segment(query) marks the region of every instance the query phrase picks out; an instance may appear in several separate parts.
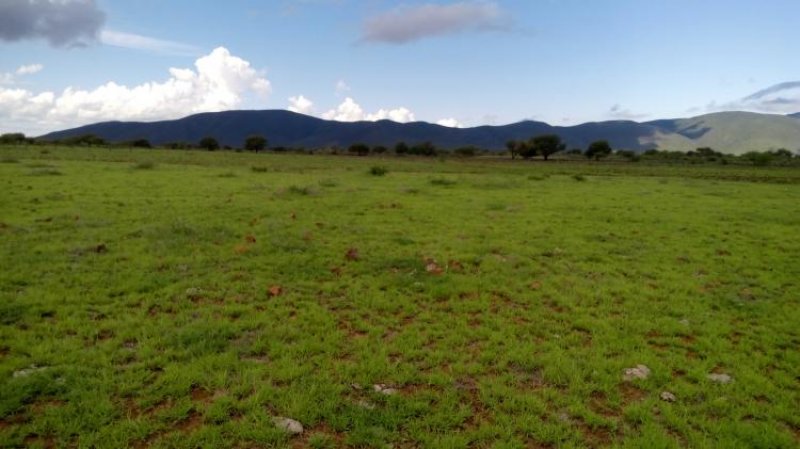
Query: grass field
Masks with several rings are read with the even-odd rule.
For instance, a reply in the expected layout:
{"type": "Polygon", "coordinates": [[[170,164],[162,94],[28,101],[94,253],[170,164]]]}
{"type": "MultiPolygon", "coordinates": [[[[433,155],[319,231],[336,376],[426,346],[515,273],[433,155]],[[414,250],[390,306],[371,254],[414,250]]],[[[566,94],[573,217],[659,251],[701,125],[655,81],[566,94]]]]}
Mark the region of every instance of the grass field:
{"type": "Polygon", "coordinates": [[[3,447],[206,448],[308,447],[485,448],[603,447],[790,448],[800,443],[800,170],[738,167],[665,167],[632,164],[530,163],[490,160],[449,160],[55,148],[48,152],[0,148],[0,441],[3,447]],[[276,426],[275,417],[289,417],[303,424],[304,432],[296,436],[276,426]],[[647,366],[650,376],[625,380],[626,368],[647,366]],[[385,176],[370,174],[373,165],[387,168],[385,176]]]}

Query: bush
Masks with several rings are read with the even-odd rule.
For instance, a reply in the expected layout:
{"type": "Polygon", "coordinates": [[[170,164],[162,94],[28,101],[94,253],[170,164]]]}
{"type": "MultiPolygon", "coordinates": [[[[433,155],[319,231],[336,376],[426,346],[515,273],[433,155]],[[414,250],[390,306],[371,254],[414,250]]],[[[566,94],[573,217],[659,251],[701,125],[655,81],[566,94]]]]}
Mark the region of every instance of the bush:
{"type": "Polygon", "coordinates": [[[456,181],[454,180],[449,179],[445,178],[435,178],[430,180],[431,185],[446,186],[450,186],[456,184],[456,181]]]}
{"type": "Polygon", "coordinates": [[[154,162],[150,161],[141,161],[133,165],[133,169],[147,170],[155,168],[156,164],[154,162]]]}
{"type": "Polygon", "coordinates": [[[388,173],[388,169],[386,167],[380,166],[374,166],[370,168],[369,173],[374,176],[383,176],[388,173]]]}
{"type": "Polygon", "coordinates": [[[586,181],[586,177],[584,175],[580,174],[576,174],[572,176],[573,179],[577,181],[582,182],[586,181]]]}
{"type": "Polygon", "coordinates": [[[252,172],[257,173],[264,173],[269,171],[269,169],[268,167],[260,166],[252,166],[251,168],[252,172]]]}

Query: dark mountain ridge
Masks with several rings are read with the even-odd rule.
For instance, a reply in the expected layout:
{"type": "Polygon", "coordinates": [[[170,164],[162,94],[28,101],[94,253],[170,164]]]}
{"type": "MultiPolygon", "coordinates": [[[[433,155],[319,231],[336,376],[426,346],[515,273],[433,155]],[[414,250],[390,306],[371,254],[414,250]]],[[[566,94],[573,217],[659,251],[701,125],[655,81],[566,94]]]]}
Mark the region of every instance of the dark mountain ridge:
{"type": "Polygon", "coordinates": [[[687,119],[659,120],[641,123],[632,121],[611,121],[586,123],[574,126],[552,126],[544,122],[525,121],[499,126],[481,126],[469,128],[452,128],[424,122],[399,123],[386,120],[374,122],[341,122],[325,120],[284,110],[240,110],[197,114],[179,119],[153,122],[103,122],[51,133],[40,137],[46,140],[58,140],[92,133],[111,142],[121,142],[144,138],[157,145],[173,142],[197,143],[204,136],[213,136],[223,145],[241,147],[247,136],[256,134],[266,136],[271,147],[303,147],[307,148],[346,147],[354,143],[391,146],[401,141],[411,144],[428,141],[442,148],[473,146],[495,150],[504,149],[508,140],[527,139],[538,134],[555,133],[562,137],[568,148],[585,148],[594,140],[608,140],[614,148],[641,151],[653,148],[682,150],[694,148],[699,143],[714,147],[720,151],[736,153],[753,146],[748,141],[782,145],[793,150],[800,145],[800,121],[790,116],[724,112],[687,119]],[[764,127],[779,135],[767,140],[757,140],[758,136],[742,135],[744,141],[733,144],[728,139],[720,140],[726,146],[717,148],[706,137],[712,129],[725,127],[727,122],[736,122],[737,128],[758,119],[758,127],[764,127]],[[781,126],[763,126],[774,122],[781,126]]]}

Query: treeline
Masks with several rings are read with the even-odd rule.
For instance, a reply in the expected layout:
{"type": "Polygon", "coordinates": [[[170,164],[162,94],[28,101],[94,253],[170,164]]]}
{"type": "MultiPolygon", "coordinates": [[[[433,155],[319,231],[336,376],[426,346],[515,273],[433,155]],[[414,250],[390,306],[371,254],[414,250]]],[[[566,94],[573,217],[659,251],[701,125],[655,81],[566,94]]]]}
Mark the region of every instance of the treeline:
{"type": "MultiPolygon", "coordinates": [[[[355,143],[346,148],[335,146],[312,149],[301,147],[270,146],[266,137],[259,135],[248,136],[239,147],[223,146],[214,136],[206,136],[196,142],[179,141],[162,144],[158,148],[181,150],[199,149],[210,151],[222,150],[260,152],[266,151],[311,154],[347,154],[361,156],[393,154],[400,156],[420,156],[424,157],[443,156],[471,157],[482,156],[510,156],[512,160],[520,159],[529,160],[537,158],[546,161],[557,155],[559,160],[574,160],[578,159],[623,161],[627,162],[654,161],[665,163],[686,163],[691,164],[704,163],[765,165],[800,165],[800,153],[784,149],[761,151],[752,151],[739,155],[726,154],[705,146],[691,151],[676,151],[652,149],[641,152],[613,148],[607,140],[600,140],[590,143],[585,149],[577,148],[568,149],[566,144],[557,134],[545,134],[532,137],[526,140],[510,140],[505,144],[506,150],[500,152],[473,146],[465,146],[453,149],[440,148],[430,141],[410,144],[401,141],[390,147],[363,143],[355,143]]],[[[91,133],[53,141],[45,141],[28,137],[21,133],[7,133],[0,135],[0,145],[42,145],[120,148],[157,148],[144,138],[121,142],[109,142],[91,133]]]]}

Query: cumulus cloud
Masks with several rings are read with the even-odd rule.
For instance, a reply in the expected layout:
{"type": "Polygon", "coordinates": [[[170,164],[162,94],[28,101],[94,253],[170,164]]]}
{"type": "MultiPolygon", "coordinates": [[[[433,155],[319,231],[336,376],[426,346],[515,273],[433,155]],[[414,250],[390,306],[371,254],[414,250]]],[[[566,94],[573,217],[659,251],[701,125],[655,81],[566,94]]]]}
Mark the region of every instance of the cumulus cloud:
{"type": "Polygon", "coordinates": [[[13,42],[29,39],[46,39],[52,46],[60,47],[83,46],[96,39],[98,33],[105,21],[105,13],[98,8],[95,0],[1,0],[0,5],[0,41],[13,42]]]}
{"type": "Polygon", "coordinates": [[[436,120],[436,124],[447,127],[456,128],[462,128],[463,124],[456,119],[454,118],[445,118],[437,121],[436,120]]]}
{"type": "Polygon", "coordinates": [[[791,81],[777,84],[758,91],[737,101],[719,106],[713,105],[709,108],[729,110],[732,109],[772,113],[794,113],[800,111],[800,81],[791,81]]]}
{"type": "Polygon", "coordinates": [[[177,118],[193,113],[227,110],[240,106],[247,94],[267,95],[271,90],[270,82],[251,66],[249,62],[231,54],[226,48],[218,47],[209,54],[197,59],[194,68],[169,68],[169,76],[164,82],[148,82],[132,87],[118,84],[112,81],[90,90],[85,90],[68,87],[59,94],[52,92],[35,93],[24,89],[0,88],[0,123],[19,131],[39,131],[106,120],[157,120],[177,118]]]}
{"type": "Polygon", "coordinates": [[[107,29],[101,31],[99,35],[100,41],[106,45],[124,48],[148,51],[164,54],[177,55],[196,55],[201,52],[197,47],[183,43],[149,37],[136,34],[116,31],[107,29]]]}
{"type": "Polygon", "coordinates": [[[386,119],[401,123],[411,122],[416,120],[413,112],[403,106],[395,109],[381,109],[374,113],[365,113],[362,107],[351,98],[347,97],[337,108],[329,110],[321,115],[323,119],[347,122],[362,121],[376,121],[386,119]]]}
{"type": "Polygon", "coordinates": [[[293,96],[288,99],[289,103],[288,110],[294,112],[307,115],[312,115],[314,111],[313,102],[302,95],[297,96],[293,96]]]}
{"type": "Polygon", "coordinates": [[[369,18],[363,23],[361,41],[366,42],[379,42],[401,44],[429,37],[466,32],[478,32],[508,30],[511,23],[508,15],[494,1],[462,1],[449,4],[425,4],[417,6],[401,6],[381,14],[369,18]]]}

